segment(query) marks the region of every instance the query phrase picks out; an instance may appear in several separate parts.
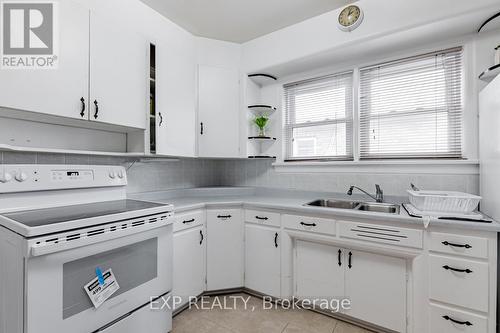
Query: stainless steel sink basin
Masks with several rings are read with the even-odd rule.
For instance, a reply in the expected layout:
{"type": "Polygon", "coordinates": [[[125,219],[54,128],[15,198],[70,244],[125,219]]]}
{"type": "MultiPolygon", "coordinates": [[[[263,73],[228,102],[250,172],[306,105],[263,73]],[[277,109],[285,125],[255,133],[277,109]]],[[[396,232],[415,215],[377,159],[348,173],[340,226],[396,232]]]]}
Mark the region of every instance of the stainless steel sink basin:
{"type": "Polygon", "coordinates": [[[359,206],[359,202],[347,201],[337,200],[319,199],[306,204],[307,206],[326,207],[330,208],[347,209],[355,209],[358,204],[359,206]]]}
{"type": "Polygon", "coordinates": [[[305,206],[321,207],[325,208],[346,209],[364,211],[381,213],[396,214],[400,214],[400,206],[398,205],[387,203],[376,203],[349,201],[344,200],[324,199],[319,199],[305,204],[305,206]]]}
{"type": "Polygon", "coordinates": [[[382,213],[399,214],[400,212],[400,207],[399,205],[380,203],[362,203],[355,209],[358,210],[363,211],[378,212],[382,213]]]}

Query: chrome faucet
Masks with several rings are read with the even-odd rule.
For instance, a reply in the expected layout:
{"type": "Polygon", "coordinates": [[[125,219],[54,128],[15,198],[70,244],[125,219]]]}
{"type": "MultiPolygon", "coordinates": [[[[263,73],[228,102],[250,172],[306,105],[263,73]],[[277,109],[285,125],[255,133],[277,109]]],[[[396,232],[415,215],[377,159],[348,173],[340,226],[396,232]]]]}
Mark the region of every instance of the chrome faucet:
{"type": "Polygon", "coordinates": [[[364,190],[356,186],[351,186],[348,191],[347,193],[348,195],[352,195],[354,189],[357,189],[370,197],[379,203],[382,203],[384,199],[383,192],[379,185],[377,184],[375,185],[376,189],[376,195],[374,196],[370,194],[364,190]]]}

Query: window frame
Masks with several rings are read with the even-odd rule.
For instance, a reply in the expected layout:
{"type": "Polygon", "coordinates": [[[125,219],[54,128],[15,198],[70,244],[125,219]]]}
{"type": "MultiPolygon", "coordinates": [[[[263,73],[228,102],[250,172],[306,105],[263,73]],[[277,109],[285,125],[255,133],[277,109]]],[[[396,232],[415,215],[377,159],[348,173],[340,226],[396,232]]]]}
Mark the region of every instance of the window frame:
{"type": "Polygon", "coordinates": [[[382,57],[370,62],[353,62],[349,65],[320,71],[312,71],[307,75],[294,75],[292,80],[286,82],[281,86],[283,93],[283,133],[292,133],[286,131],[284,87],[301,79],[305,81],[327,76],[351,72],[353,73],[352,84],[353,89],[352,98],[352,142],[352,158],[348,160],[324,157],[319,157],[303,159],[287,159],[286,154],[286,139],[284,138],[280,157],[273,165],[278,167],[293,166],[294,170],[298,165],[303,165],[311,172],[315,169],[320,169],[319,165],[336,167],[358,166],[363,169],[371,165],[378,165],[386,169],[390,165],[406,168],[410,165],[439,165],[438,170],[444,165],[449,165],[453,166],[462,164],[467,168],[478,163],[478,153],[475,148],[477,144],[477,138],[473,137],[476,114],[466,111],[470,109],[477,112],[472,100],[479,95],[469,81],[474,78],[474,70],[472,50],[472,46],[466,40],[459,43],[453,42],[448,44],[401,53],[396,56],[382,57]],[[422,56],[428,53],[435,53],[454,48],[462,48],[462,80],[461,87],[462,91],[461,148],[462,158],[450,157],[423,157],[419,158],[409,157],[401,157],[391,158],[385,157],[360,159],[360,144],[361,140],[360,121],[360,69],[386,63],[395,62],[409,58],[422,56]]]}
{"type": "Polygon", "coordinates": [[[289,112],[284,107],[283,129],[284,136],[289,133],[292,137],[285,138],[283,146],[283,154],[285,162],[316,161],[355,161],[355,155],[354,138],[355,128],[354,115],[356,111],[355,104],[355,93],[357,89],[355,87],[356,82],[355,79],[356,74],[353,68],[348,70],[325,74],[294,82],[283,85],[283,105],[286,105],[286,94],[285,92],[286,86],[296,85],[310,81],[319,80],[323,78],[339,76],[351,74],[352,89],[351,94],[352,99],[349,104],[348,99],[345,99],[346,111],[350,103],[352,110],[346,117],[329,120],[317,121],[310,121],[302,123],[296,123],[296,108],[293,107],[294,112],[289,112]],[[300,128],[316,127],[337,124],[345,124],[346,132],[346,141],[350,140],[352,146],[347,147],[347,155],[339,156],[322,156],[300,157],[292,157],[293,148],[293,133],[295,129],[300,128]],[[293,121],[287,122],[287,113],[293,121]]]}
{"type": "MultiPolygon", "coordinates": [[[[466,87],[467,49],[465,45],[457,45],[450,47],[427,52],[423,52],[394,59],[375,63],[370,65],[360,66],[356,69],[358,73],[358,81],[356,87],[358,94],[358,103],[355,111],[358,117],[357,124],[357,131],[358,143],[355,147],[357,151],[357,161],[374,161],[397,160],[444,160],[457,161],[466,160],[465,140],[464,135],[464,124],[466,103],[465,99],[467,95],[466,87]],[[418,156],[414,153],[388,155],[384,156],[376,155],[364,157],[361,156],[361,140],[366,140],[370,133],[364,133],[361,129],[361,100],[360,102],[361,81],[360,74],[363,69],[369,69],[393,63],[403,63],[409,60],[416,60],[433,55],[437,55],[445,53],[449,53],[461,50],[461,93],[462,100],[461,111],[461,118],[458,125],[461,127],[460,140],[460,156],[452,156],[451,151],[444,153],[439,153],[434,156],[430,154],[418,156]],[[450,152],[450,156],[445,155],[450,152]]],[[[448,107],[438,109],[434,108],[407,111],[409,112],[401,112],[396,115],[384,114],[368,119],[384,118],[384,117],[396,119],[402,117],[426,113],[431,114],[436,114],[441,113],[446,114],[450,119],[450,113],[448,107]]]]}

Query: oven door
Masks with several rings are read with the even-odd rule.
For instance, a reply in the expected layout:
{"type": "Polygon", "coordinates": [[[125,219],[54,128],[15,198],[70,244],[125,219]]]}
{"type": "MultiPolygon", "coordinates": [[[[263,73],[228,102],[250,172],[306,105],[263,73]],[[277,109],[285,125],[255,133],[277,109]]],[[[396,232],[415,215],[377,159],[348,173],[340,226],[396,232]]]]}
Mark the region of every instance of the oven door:
{"type": "Polygon", "coordinates": [[[145,305],[151,300],[170,291],[172,284],[172,224],[163,227],[106,241],[99,243],[28,259],[26,265],[25,313],[26,333],[35,333],[64,332],[87,333],[97,330],[120,317],[145,305]],[[96,277],[96,267],[104,271],[111,268],[120,288],[96,310],[84,290],[85,285],[96,277]]]}

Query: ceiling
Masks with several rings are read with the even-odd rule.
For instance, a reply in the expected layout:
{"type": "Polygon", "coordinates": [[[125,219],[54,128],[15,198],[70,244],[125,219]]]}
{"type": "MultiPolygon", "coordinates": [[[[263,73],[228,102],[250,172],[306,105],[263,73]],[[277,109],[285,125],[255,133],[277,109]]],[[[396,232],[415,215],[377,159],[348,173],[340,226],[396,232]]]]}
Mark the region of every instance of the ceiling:
{"type": "Polygon", "coordinates": [[[349,0],[210,0],[140,0],[183,28],[198,36],[239,43],[245,42],[324,13],[341,7],[353,1],[349,0]]]}

